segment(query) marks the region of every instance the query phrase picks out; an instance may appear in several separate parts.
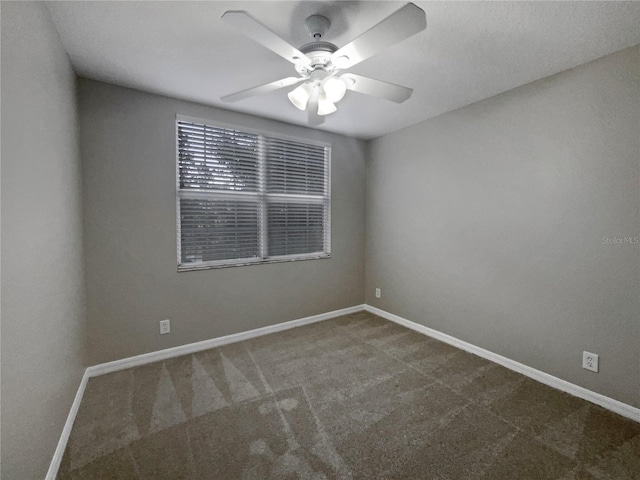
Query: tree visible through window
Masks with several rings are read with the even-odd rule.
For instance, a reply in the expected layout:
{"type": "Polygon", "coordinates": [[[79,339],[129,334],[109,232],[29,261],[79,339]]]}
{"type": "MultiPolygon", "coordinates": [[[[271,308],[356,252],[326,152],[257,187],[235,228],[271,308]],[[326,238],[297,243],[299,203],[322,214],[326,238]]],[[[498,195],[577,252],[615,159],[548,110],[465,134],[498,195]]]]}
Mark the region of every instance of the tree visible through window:
{"type": "Polygon", "coordinates": [[[178,269],[184,270],[301,259],[328,257],[330,253],[330,147],[301,140],[283,138],[214,125],[178,116],[177,131],[178,269]]]}

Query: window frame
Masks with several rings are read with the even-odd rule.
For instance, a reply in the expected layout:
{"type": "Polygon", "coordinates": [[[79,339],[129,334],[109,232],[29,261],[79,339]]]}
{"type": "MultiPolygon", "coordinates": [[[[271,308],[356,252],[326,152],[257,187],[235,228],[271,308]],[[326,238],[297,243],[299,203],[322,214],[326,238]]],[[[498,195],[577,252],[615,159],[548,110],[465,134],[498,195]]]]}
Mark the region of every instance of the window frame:
{"type": "MultiPolygon", "coordinates": [[[[207,119],[178,114],[175,118],[175,175],[176,199],[176,235],[177,271],[182,272],[244,266],[331,258],[331,179],[332,147],[331,143],[295,136],[283,134],[264,129],[258,129],[207,119]],[[200,124],[204,124],[216,128],[228,129],[259,136],[262,143],[264,137],[296,142],[325,148],[325,195],[320,196],[297,194],[267,193],[266,174],[267,161],[264,155],[259,155],[259,167],[263,173],[258,193],[248,193],[238,192],[231,195],[244,195],[258,198],[259,212],[259,257],[217,260],[213,260],[194,264],[182,264],[181,239],[181,217],[180,200],[184,197],[180,188],[180,164],[179,125],[180,121],[200,124]],[[267,214],[267,208],[270,201],[286,200],[299,199],[301,203],[315,203],[303,200],[315,198],[318,204],[324,204],[326,199],[326,221],[323,229],[325,248],[323,252],[270,256],[266,256],[268,247],[267,214]]],[[[192,198],[210,198],[230,194],[222,192],[189,192],[186,196],[192,198]]]]}

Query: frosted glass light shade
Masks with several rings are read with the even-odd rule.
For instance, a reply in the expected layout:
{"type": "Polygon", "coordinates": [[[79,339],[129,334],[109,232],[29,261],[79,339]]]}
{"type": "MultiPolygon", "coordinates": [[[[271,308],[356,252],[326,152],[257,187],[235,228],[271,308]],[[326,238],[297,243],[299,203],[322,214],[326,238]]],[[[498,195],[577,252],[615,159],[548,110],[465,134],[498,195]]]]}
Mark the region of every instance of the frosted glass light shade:
{"type": "Polygon", "coordinates": [[[335,103],[341,100],[344,96],[346,92],[346,85],[344,81],[336,77],[331,76],[324,79],[322,83],[322,86],[327,97],[331,102],[335,103]]]}
{"type": "Polygon", "coordinates": [[[306,109],[310,96],[312,88],[311,85],[305,82],[290,92],[288,93],[288,97],[292,104],[297,108],[304,111],[306,109]]]}
{"type": "Polygon", "coordinates": [[[332,113],[338,110],[334,103],[330,101],[325,93],[322,93],[318,99],[318,115],[324,116],[332,113]]]}

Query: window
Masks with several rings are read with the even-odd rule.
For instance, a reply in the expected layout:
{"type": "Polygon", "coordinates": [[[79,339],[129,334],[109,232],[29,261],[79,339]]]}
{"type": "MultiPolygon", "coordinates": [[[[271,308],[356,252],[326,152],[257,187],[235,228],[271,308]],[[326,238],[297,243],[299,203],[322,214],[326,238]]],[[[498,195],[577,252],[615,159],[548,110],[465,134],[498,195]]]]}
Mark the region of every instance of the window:
{"type": "Polygon", "coordinates": [[[328,145],[237,129],[233,127],[210,125],[204,121],[177,116],[177,209],[178,271],[187,270],[326,257],[330,257],[330,149],[328,145]]]}

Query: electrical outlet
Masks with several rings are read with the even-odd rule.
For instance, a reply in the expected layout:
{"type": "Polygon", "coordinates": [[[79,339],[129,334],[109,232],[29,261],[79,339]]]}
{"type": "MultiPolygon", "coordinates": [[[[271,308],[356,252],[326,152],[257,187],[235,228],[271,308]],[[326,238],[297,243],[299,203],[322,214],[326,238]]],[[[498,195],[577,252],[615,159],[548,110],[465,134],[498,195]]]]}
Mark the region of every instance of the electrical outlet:
{"type": "Polygon", "coordinates": [[[583,368],[594,372],[598,372],[599,355],[584,351],[583,354],[583,359],[582,366],[583,368]]]}
{"type": "Polygon", "coordinates": [[[170,320],[168,319],[164,320],[162,320],[158,323],[160,323],[160,334],[166,334],[170,333],[170,320]]]}
{"type": "Polygon", "coordinates": [[[381,290],[380,288],[376,288],[375,291],[375,297],[377,298],[381,298],[381,290]]]}

